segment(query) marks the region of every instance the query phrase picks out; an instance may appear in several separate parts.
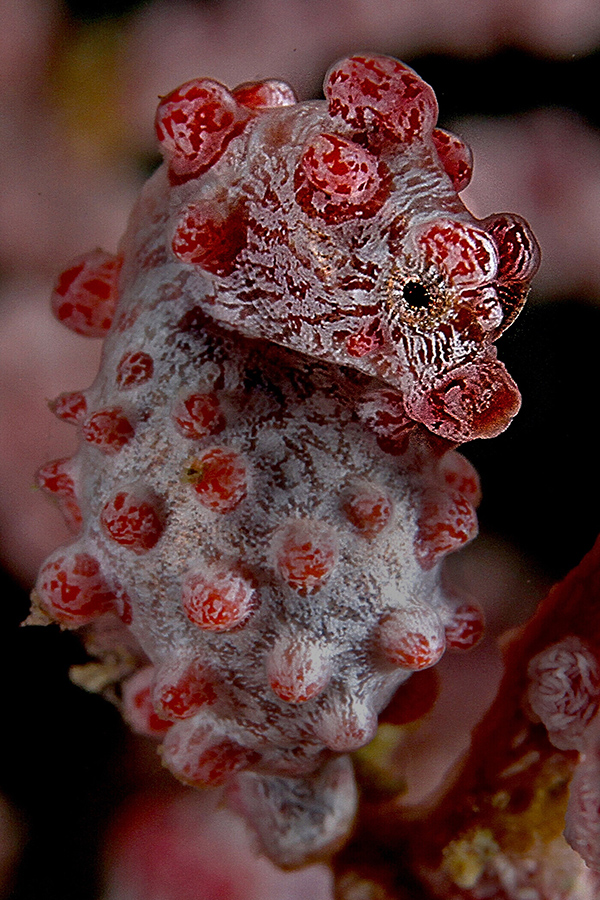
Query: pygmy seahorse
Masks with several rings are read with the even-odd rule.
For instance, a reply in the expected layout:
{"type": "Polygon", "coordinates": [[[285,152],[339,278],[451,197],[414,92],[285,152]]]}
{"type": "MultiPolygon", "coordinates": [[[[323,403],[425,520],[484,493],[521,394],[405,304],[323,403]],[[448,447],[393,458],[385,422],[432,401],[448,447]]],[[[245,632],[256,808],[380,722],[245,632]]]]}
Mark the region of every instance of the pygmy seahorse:
{"type": "Polygon", "coordinates": [[[522,218],[502,213],[477,222],[457,196],[471,178],[471,152],[457,137],[436,127],[437,105],[433,90],[405,65],[388,57],[355,56],[334,65],[324,81],[325,100],[298,103],[290,86],[275,80],[243,84],[231,91],[209,78],[194,79],[160,100],[155,126],[166,159],[144,188],[116,256],[96,249],[61,274],[51,300],[56,317],[80,334],[105,338],[101,369],[91,388],[62,395],[51,404],[57,417],[76,424],[81,438],[75,456],[43,465],[37,482],[61,507],[76,536],[44,562],[34,591],[32,621],[49,618],[81,633],[90,653],[102,661],[78,673],[78,680],[111,696],[134,728],[157,738],[164,763],[181,781],[198,786],[226,785],[231,800],[255,826],[265,852],[282,865],[297,865],[331,852],[345,839],[355,813],[356,791],[348,753],[372,740],[380,712],[411,673],[437,663],[446,648],[469,648],[483,631],[478,608],[443,592],[441,560],[476,535],[477,475],[455,447],[466,440],[499,434],[518,410],[520,394],[496,354],[493,342],[519,312],[540,259],[536,241],[522,218]]]}

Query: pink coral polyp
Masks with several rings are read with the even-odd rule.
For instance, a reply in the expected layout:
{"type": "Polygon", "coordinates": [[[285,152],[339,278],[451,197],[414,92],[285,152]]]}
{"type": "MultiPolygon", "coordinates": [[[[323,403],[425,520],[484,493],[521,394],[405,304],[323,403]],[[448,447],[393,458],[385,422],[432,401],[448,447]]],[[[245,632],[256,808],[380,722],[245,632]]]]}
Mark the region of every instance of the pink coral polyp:
{"type": "Polygon", "coordinates": [[[597,711],[600,703],[600,662],[580,638],[571,636],[547,648],[535,656],[529,664],[528,673],[530,681],[527,696],[527,700],[532,713],[543,722],[554,745],[560,749],[581,749],[584,733],[597,711]]]}

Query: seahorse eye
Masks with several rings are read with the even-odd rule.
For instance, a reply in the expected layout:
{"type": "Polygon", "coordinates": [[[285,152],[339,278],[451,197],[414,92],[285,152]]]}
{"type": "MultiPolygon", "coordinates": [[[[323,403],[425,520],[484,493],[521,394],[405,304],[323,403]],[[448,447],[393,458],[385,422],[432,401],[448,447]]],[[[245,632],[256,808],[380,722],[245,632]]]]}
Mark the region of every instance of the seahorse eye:
{"type": "Polygon", "coordinates": [[[403,298],[411,309],[427,309],[430,305],[433,299],[427,288],[419,282],[409,281],[403,287],[402,292],[403,298]]]}

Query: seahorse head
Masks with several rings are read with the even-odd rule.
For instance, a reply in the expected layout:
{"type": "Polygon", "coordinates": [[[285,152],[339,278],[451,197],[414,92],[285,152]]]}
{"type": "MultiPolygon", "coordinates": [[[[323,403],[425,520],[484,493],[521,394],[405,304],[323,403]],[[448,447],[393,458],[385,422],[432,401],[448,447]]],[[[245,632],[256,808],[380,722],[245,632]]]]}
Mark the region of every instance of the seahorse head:
{"type": "Polygon", "coordinates": [[[412,69],[390,57],[355,55],[332,66],[324,81],[325,100],[296,103],[292,89],[280,81],[246,83],[231,91],[216,81],[197,78],[162,99],[157,114],[157,133],[164,149],[170,197],[169,253],[190,272],[210,314],[247,335],[265,338],[315,357],[347,365],[375,377],[400,393],[408,417],[443,437],[457,442],[502,432],[520,406],[517,387],[496,357],[494,342],[520,312],[539,262],[539,247],[523,218],[503,213],[476,221],[458,195],[470,181],[472,164],[470,150],[457,136],[436,127],[438,109],[434,91],[412,69]]]}

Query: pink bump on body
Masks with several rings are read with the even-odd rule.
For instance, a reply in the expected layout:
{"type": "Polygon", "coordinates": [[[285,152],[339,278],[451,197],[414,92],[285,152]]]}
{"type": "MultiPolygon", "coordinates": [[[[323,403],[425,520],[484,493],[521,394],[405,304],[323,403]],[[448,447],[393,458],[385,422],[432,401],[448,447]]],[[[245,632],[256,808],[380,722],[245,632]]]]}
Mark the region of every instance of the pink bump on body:
{"type": "Polygon", "coordinates": [[[210,720],[198,722],[196,718],[178,721],[167,733],[162,749],[162,761],[182,782],[199,787],[212,787],[220,785],[234,774],[249,766],[256,758],[256,753],[223,735],[210,720]]]}
{"type": "Polygon", "coordinates": [[[290,522],[279,528],[273,539],[276,567],[283,580],[301,595],[312,594],[318,591],[329,577],[335,567],[337,556],[337,543],[334,531],[331,527],[320,521],[303,519],[290,522]]]}
{"type": "Polygon", "coordinates": [[[368,744],[375,736],[377,729],[377,716],[372,708],[363,701],[349,697],[339,698],[339,702],[322,711],[315,726],[315,731],[318,736],[330,750],[340,753],[352,752],[368,744]]]}
{"type": "Polygon", "coordinates": [[[427,263],[435,266],[458,288],[474,287],[491,282],[496,274],[498,265],[496,246],[491,237],[482,230],[468,226],[461,222],[449,219],[439,218],[419,228],[416,239],[427,263]]]}
{"type": "Polygon", "coordinates": [[[208,567],[202,571],[191,571],[185,578],[182,585],[182,602],[184,611],[189,620],[203,630],[216,632],[227,631],[244,623],[256,605],[256,591],[250,581],[241,575],[229,570],[216,567],[208,567]]]}
{"type": "Polygon", "coordinates": [[[188,464],[183,479],[192,486],[201,504],[208,509],[223,514],[233,511],[247,495],[248,487],[248,475],[245,463],[237,451],[224,447],[214,447],[206,450],[188,464]]]}
{"type": "Polygon", "coordinates": [[[198,176],[217,162],[233,138],[242,131],[249,114],[237,102],[229,90],[219,82],[203,77],[185,83],[161,99],[156,116],[156,132],[168,161],[171,180],[175,183],[182,182],[198,176]]]}
{"type": "Polygon", "coordinates": [[[186,658],[176,658],[159,667],[156,673],[151,694],[156,708],[164,718],[175,720],[187,718],[196,714],[202,707],[211,705],[216,702],[217,697],[213,681],[206,669],[199,661],[186,658]]]}
{"type": "Polygon", "coordinates": [[[474,538],[477,534],[478,526],[476,513],[470,501],[459,490],[447,491],[430,490],[425,493],[419,517],[417,534],[415,540],[415,554],[422,567],[428,571],[442,558],[474,538]]]}
{"type": "Polygon", "coordinates": [[[90,337],[105,337],[110,328],[116,305],[118,280],[122,262],[121,258],[98,249],[81,257],[68,269],[61,274],[55,286],[51,299],[51,306],[56,318],[76,333],[90,337]]]}
{"type": "Polygon", "coordinates": [[[357,56],[343,60],[332,67],[326,77],[324,89],[332,117],[340,116],[351,128],[360,133],[368,132],[377,142],[386,137],[408,143],[429,136],[437,120],[438,108],[434,92],[412,69],[393,58],[382,56],[357,56]]]}
{"type": "Polygon", "coordinates": [[[232,274],[237,264],[239,255],[247,244],[247,225],[243,206],[237,205],[224,209],[213,201],[199,201],[187,206],[180,214],[171,245],[174,255],[184,263],[195,265],[214,275],[224,277],[232,274]]]}
{"type": "Polygon", "coordinates": [[[107,455],[113,455],[119,452],[134,436],[134,429],[130,421],[121,408],[116,407],[99,410],[94,413],[83,423],[82,432],[84,440],[97,448],[107,455]]]}
{"type": "Polygon", "coordinates": [[[152,737],[163,737],[172,724],[169,720],[160,716],[154,707],[151,696],[151,686],[153,682],[155,671],[153,666],[146,666],[138,671],[124,682],[122,692],[123,716],[132,729],[137,733],[152,737]]]}
{"type": "Polygon", "coordinates": [[[435,128],[432,133],[433,142],[443,166],[457,192],[463,191],[471,181],[473,162],[472,150],[457,136],[443,129],[435,128]]]}
{"type": "Polygon", "coordinates": [[[269,79],[258,82],[246,82],[239,85],[231,91],[238,104],[252,110],[263,110],[296,105],[297,99],[292,88],[285,82],[273,79],[269,79]]]}
{"type": "Polygon", "coordinates": [[[88,553],[80,552],[75,548],[69,548],[64,551],[59,551],[45,563],[39,574],[35,589],[37,600],[50,616],[63,626],[75,628],[90,622],[99,616],[113,609],[114,595],[101,572],[99,562],[88,553]]]}
{"type": "Polygon", "coordinates": [[[267,658],[267,673],[270,686],[279,698],[289,703],[303,703],[312,699],[324,690],[331,675],[331,665],[328,653],[322,645],[314,642],[308,635],[296,634],[285,634],[277,639],[267,658]]]}
{"type": "Polygon", "coordinates": [[[387,492],[376,485],[365,481],[349,486],[343,500],[343,510],[349,521],[364,538],[372,538],[379,534],[390,521],[393,510],[392,502],[387,492]]]}
{"type": "Polygon", "coordinates": [[[225,429],[226,423],[218,398],[214,393],[205,393],[196,392],[182,395],[175,404],[172,411],[172,417],[178,431],[184,436],[191,439],[200,439],[217,434],[225,429]]]}
{"type": "Polygon", "coordinates": [[[468,459],[460,453],[453,451],[449,451],[440,459],[438,467],[442,486],[452,491],[457,491],[476,509],[481,501],[481,488],[478,473],[468,459]]]}
{"type": "Polygon", "coordinates": [[[74,532],[80,531],[82,523],[82,513],[76,495],[72,461],[67,458],[50,461],[40,468],[36,474],[36,484],[44,491],[54,496],[69,528],[74,532]]]}
{"type": "Polygon", "coordinates": [[[154,504],[135,493],[124,490],[116,493],[111,500],[106,503],[101,512],[100,521],[105,533],[115,542],[139,555],[146,553],[154,547],[160,538],[163,530],[163,524],[160,516],[154,504]]]}
{"type": "Polygon", "coordinates": [[[445,631],[435,611],[428,607],[397,609],[383,618],[380,624],[378,636],[381,649],[388,660],[396,666],[415,671],[434,665],[445,652],[445,631]]]}
{"type": "Polygon", "coordinates": [[[137,351],[126,352],[118,363],[116,379],[118,388],[123,390],[136,387],[147,382],[152,378],[154,371],[154,362],[152,356],[144,351],[137,351]]]}
{"type": "Polygon", "coordinates": [[[318,134],[303,151],[300,164],[310,183],[336,201],[355,203],[369,202],[375,194],[380,184],[377,159],[367,150],[356,143],[334,134],[318,134]]]}
{"type": "Polygon", "coordinates": [[[87,413],[87,403],[85,395],[79,391],[61,393],[55,400],[49,401],[49,407],[56,417],[62,420],[73,424],[77,424],[83,421],[87,413]]]}

